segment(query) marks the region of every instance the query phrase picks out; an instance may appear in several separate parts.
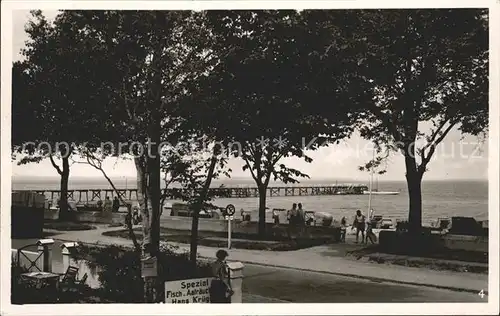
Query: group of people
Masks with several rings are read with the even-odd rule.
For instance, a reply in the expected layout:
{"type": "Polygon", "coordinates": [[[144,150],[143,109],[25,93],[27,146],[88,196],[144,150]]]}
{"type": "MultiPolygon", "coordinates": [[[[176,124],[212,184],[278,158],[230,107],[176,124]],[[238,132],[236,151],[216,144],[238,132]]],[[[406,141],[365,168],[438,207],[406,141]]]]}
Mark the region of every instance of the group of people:
{"type": "MultiPolygon", "coordinates": [[[[231,285],[230,270],[226,262],[226,260],[229,255],[227,251],[221,249],[216,252],[216,260],[212,264],[212,273],[214,278],[211,283],[209,291],[210,295],[210,301],[213,303],[231,303],[231,297],[234,293],[231,285]]],[[[360,233],[361,234],[363,243],[370,241],[372,244],[376,241],[376,237],[372,231],[371,224],[362,213],[360,210],[357,210],[352,226],[356,231],[356,243],[358,243],[360,233]],[[366,233],[366,240],[365,237],[365,231],[366,233]]],[[[296,204],[294,203],[292,208],[288,213],[290,223],[298,224],[299,222],[304,223],[303,216],[304,212],[300,203],[296,204]]],[[[341,225],[343,234],[342,239],[345,243],[345,235],[347,227],[347,222],[344,216],[341,221],[341,225]]],[[[370,220],[372,217],[372,210],[370,213],[370,220]]]]}
{"type": "MultiPolygon", "coordinates": [[[[370,210],[370,217],[367,222],[365,215],[363,215],[361,211],[357,209],[352,225],[352,229],[356,229],[356,239],[355,243],[359,243],[359,236],[361,233],[361,243],[368,243],[368,239],[372,245],[377,241],[377,237],[373,232],[373,226],[371,222],[371,218],[373,217],[373,210],[370,210]],[[366,239],[365,236],[365,231],[366,233],[366,239]]],[[[341,242],[345,242],[346,233],[348,228],[347,221],[344,216],[341,220],[341,242]]]]}
{"type": "Polygon", "coordinates": [[[118,212],[118,211],[120,207],[120,202],[117,196],[115,196],[112,202],[108,195],[106,197],[103,204],[100,200],[98,203],[99,208],[100,207],[102,206],[103,213],[104,212],[106,213],[111,212],[118,212]]]}
{"type": "Polygon", "coordinates": [[[292,208],[292,209],[287,212],[287,218],[289,222],[289,225],[296,226],[301,226],[305,225],[305,213],[303,209],[303,207],[301,203],[293,203],[292,208]]]}

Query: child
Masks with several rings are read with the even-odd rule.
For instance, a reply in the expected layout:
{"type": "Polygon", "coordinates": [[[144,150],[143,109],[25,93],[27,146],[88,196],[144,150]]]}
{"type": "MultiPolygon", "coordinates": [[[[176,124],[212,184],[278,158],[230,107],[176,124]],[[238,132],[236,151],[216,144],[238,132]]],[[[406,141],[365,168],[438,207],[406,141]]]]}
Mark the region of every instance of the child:
{"type": "Polygon", "coordinates": [[[377,236],[373,233],[372,228],[372,223],[368,222],[370,223],[367,223],[366,238],[365,242],[368,243],[368,239],[369,239],[371,244],[374,244],[377,240],[377,236]]]}
{"type": "Polygon", "coordinates": [[[340,242],[341,242],[345,243],[346,231],[347,228],[346,219],[344,216],[341,220],[341,225],[340,230],[341,228],[340,242]]]}

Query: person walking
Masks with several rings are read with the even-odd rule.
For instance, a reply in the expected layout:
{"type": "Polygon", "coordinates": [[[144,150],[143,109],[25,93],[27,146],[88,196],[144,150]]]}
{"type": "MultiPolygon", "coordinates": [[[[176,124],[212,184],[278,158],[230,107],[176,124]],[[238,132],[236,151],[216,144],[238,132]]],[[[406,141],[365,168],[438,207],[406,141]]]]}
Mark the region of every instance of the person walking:
{"type": "Polygon", "coordinates": [[[376,242],[377,242],[377,237],[374,233],[372,229],[372,225],[370,222],[367,224],[366,235],[365,243],[368,244],[368,240],[370,240],[370,243],[373,244],[376,242]]]}
{"type": "Polygon", "coordinates": [[[356,243],[358,243],[359,237],[360,232],[362,236],[362,243],[364,243],[365,237],[365,231],[366,219],[364,215],[362,214],[360,210],[356,210],[356,215],[354,219],[353,226],[356,230],[356,243]]]}
{"type": "Polygon", "coordinates": [[[297,205],[298,204],[294,203],[293,202],[292,209],[287,212],[287,217],[289,222],[288,227],[288,235],[289,239],[292,239],[292,235],[294,235],[296,230],[298,214],[297,205]]]}
{"type": "Polygon", "coordinates": [[[117,196],[115,196],[113,202],[112,207],[112,211],[114,212],[118,212],[120,206],[120,202],[117,196]]]}
{"type": "Polygon", "coordinates": [[[229,269],[226,262],[226,258],[230,255],[226,251],[221,249],[216,252],[216,261],[212,265],[212,273],[214,278],[211,283],[209,290],[210,298],[210,303],[231,303],[231,297],[234,293],[231,287],[230,282],[229,273],[229,269]]]}

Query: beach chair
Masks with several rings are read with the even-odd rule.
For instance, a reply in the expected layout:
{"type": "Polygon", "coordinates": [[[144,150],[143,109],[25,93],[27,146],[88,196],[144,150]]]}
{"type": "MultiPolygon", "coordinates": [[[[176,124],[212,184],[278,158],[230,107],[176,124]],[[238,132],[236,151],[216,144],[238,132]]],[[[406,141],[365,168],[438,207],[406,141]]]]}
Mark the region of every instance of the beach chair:
{"type": "Polygon", "coordinates": [[[69,266],[64,274],[60,283],[61,286],[70,285],[72,285],[76,283],[78,281],[76,281],[79,269],[78,267],[69,266]]]}
{"type": "Polygon", "coordinates": [[[88,289],[86,282],[88,277],[88,275],[86,272],[79,281],[78,279],[75,284],[78,291],[81,293],[86,290],[88,289]]]}
{"type": "Polygon", "coordinates": [[[79,269],[78,267],[69,266],[62,278],[61,283],[60,281],[59,288],[60,298],[61,302],[73,302],[75,298],[78,294],[78,291],[80,287],[77,278],[78,273],[79,269]]]}
{"type": "Polygon", "coordinates": [[[86,272],[81,279],[76,281],[76,284],[81,285],[79,286],[84,285],[86,284],[87,277],[88,279],[88,275],[86,272]]]}

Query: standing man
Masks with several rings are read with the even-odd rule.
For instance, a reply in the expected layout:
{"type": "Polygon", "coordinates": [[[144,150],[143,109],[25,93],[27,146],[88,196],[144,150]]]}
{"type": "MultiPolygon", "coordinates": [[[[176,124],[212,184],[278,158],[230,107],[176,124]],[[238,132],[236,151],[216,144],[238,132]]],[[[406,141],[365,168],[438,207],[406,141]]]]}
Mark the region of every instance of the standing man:
{"type": "Polygon", "coordinates": [[[356,215],[354,219],[353,226],[356,230],[356,243],[358,243],[359,235],[360,231],[361,232],[362,238],[362,243],[364,243],[365,237],[365,233],[366,219],[364,215],[362,214],[360,210],[356,210],[356,215]]]}
{"type": "Polygon", "coordinates": [[[292,209],[287,212],[287,217],[289,222],[288,227],[288,235],[289,239],[292,239],[293,235],[295,234],[296,228],[298,221],[298,215],[297,204],[293,202],[292,209]]]}
{"type": "Polygon", "coordinates": [[[298,214],[297,218],[298,222],[298,229],[299,237],[301,237],[304,235],[305,225],[305,213],[304,211],[301,203],[298,203],[298,214]]]}
{"type": "Polygon", "coordinates": [[[303,209],[303,207],[301,203],[298,203],[298,218],[299,226],[304,226],[305,222],[305,213],[303,209]]]}
{"type": "Polygon", "coordinates": [[[115,196],[113,202],[112,208],[113,212],[118,212],[120,206],[120,202],[117,196],[115,196]]]}

